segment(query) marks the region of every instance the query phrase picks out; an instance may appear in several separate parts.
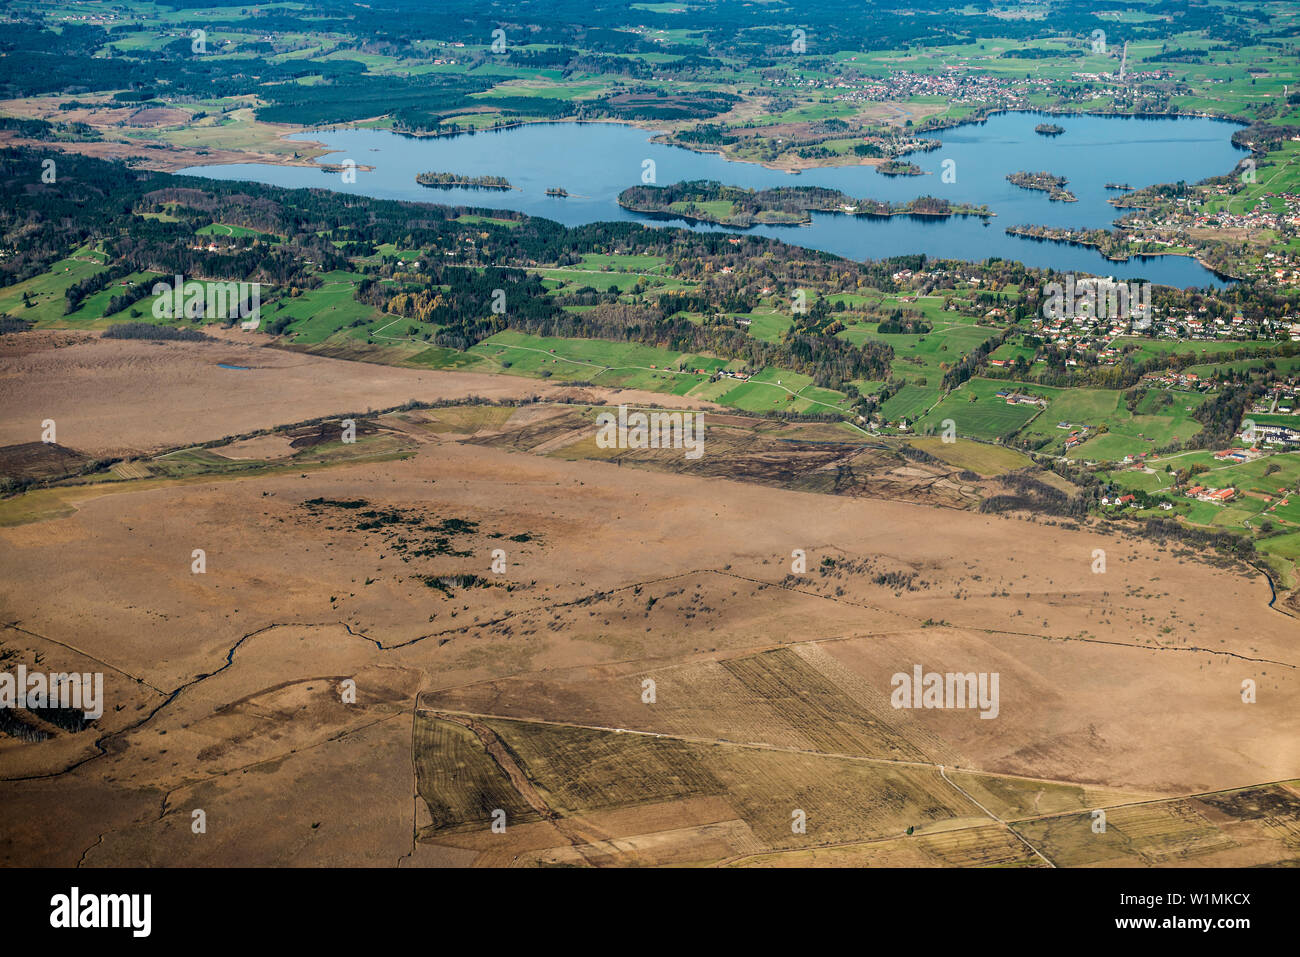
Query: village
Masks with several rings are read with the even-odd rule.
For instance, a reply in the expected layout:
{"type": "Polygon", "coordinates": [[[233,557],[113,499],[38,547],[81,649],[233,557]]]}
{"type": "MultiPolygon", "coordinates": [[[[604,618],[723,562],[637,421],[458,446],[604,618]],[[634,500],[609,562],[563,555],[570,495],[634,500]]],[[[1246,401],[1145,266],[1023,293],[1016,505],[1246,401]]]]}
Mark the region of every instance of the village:
{"type": "MultiPolygon", "coordinates": [[[[934,75],[900,71],[891,73],[885,78],[874,78],[822,80],[800,80],[792,85],[807,87],[824,87],[850,91],[836,95],[835,101],[848,103],[893,101],[915,97],[938,96],[951,103],[989,105],[1010,108],[1030,108],[1030,95],[1048,92],[1053,86],[1052,81],[1043,78],[1027,79],[1011,79],[990,74],[965,72],[950,68],[942,74],[934,75]]],[[[855,56],[848,60],[853,62],[859,59],[855,56]]]]}
{"type": "Polygon", "coordinates": [[[1084,315],[1049,317],[1035,315],[1028,321],[1032,334],[1070,356],[1065,363],[1073,367],[1085,355],[1094,354],[1098,365],[1114,366],[1122,357],[1122,352],[1113,344],[1116,339],[1129,336],[1143,336],[1161,340],[1196,341],[1300,340],[1300,316],[1265,317],[1255,322],[1240,314],[1228,317],[1212,316],[1204,305],[1194,313],[1161,316],[1159,307],[1152,306],[1150,319],[1137,316],[1127,318],[1084,315]]]}
{"type": "MultiPolygon", "coordinates": [[[[1290,249],[1287,240],[1295,235],[1300,223],[1300,194],[1283,191],[1260,192],[1252,209],[1234,212],[1229,209],[1206,208],[1206,200],[1228,201],[1235,194],[1231,185],[1217,183],[1200,187],[1198,192],[1164,200],[1160,214],[1131,214],[1115,222],[1129,240],[1181,252],[1198,242],[1237,243],[1242,235],[1274,235],[1277,241],[1270,249],[1233,257],[1231,272],[1238,278],[1253,279],[1272,287],[1285,288],[1300,285],[1300,256],[1290,249]]],[[[1248,167],[1242,176],[1254,176],[1253,167],[1248,167]]]]}

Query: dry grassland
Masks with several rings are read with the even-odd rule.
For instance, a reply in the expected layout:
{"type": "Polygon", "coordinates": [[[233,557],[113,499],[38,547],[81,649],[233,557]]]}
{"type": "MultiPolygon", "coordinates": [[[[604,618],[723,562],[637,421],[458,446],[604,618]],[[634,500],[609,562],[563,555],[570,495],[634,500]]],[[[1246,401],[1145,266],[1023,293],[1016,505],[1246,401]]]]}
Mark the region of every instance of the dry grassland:
{"type": "MultiPolygon", "coordinates": [[[[597,459],[585,446],[590,407],[542,404],[421,409],[365,418],[355,450],[310,426],[206,450],[186,471],[29,492],[0,502],[0,653],[4,666],[105,672],[105,715],[75,732],[36,717],[40,742],[0,734],[0,861],[10,864],[349,864],[423,866],[713,865],[1022,866],[1269,864],[1300,860],[1300,693],[1295,621],[1267,607],[1269,586],[1252,571],[1215,565],[1172,545],[973,511],[981,486],[958,479],[953,466],[902,462],[888,449],[826,446],[742,416],[716,418],[699,466],[647,451],[597,459]],[[889,701],[893,674],[924,670],[999,673],[998,718],[971,709],[897,710],[889,701]],[[1107,549],[1107,573],[1090,571],[1096,547],[1107,549]],[[1109,829],[1093,834],[1091,811],[1105,808],[1109,829]],[[1242,680],[1257,682],[1258,702],[1242,703],[1242,680]],[[206,811],[207,834],[191,832],[193,810],[206,811]],[[193,549],[205,551],[206,572],[192,572],[193,549]],[[792,570],[793,551],[806,552],[806,572],[792,570]]],[[[60,440],[76,451],[165,448],[356,409],[539,386],[517,380],[352,365],[233,343],[190,346],[78,343],[3,360],[8,445],[34,420],[60,416],[60,440]],[[212,370],[216,355],[268,374],[212,370]]]]}

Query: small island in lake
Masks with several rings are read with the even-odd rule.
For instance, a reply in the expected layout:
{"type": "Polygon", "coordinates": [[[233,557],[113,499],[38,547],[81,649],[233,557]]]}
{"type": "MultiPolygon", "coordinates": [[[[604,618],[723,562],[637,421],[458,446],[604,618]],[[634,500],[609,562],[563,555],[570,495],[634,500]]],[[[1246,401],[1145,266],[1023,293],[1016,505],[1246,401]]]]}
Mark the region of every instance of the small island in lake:
{"type": "Polygon", "coordinates": [[[504,177],[488,175],[471,177],[451,173],[439,172],[423,172],[416,175],[416,180],[420,185],[436,188],[453,188],[512,189],[513,187],[504,177]]]}
{"type": "Polygon", "coordinates": [[[879,173],[890,176],[910,176],[923,175],[923,170],[913,162],[891,159],[879,164],[876,168],[879,173]]]}
{"type": "Polygon", "coordinates": [[[1104,183],[1104,188],[1109,190],[1126,191],[1130,191],[1135,188],[1128,184],[1112,183],[1104,183]]]}
{"type": "Polygon", "coordinates": [[[1067,178],[1054,175],[1047,172],[1028,172],[1020,171],[1008,175],[1006,179],[1013,184],[1022,188],[1048,192],[1050,200],[1064,202],[1077,202],[1077,197],[1065,187],[1068,182],[1067,178]]]}
{"type": "Polygon", "coordinates": [[[349,161],[348,162],[336,164],[328,163],[323,163],[319,164],[320,170],[328,175],[334,175],[347,172],[366,171],[373,171],[373,166],[359,164],[349,161]]]}
{"type": "Polygon", "coordinates": [[[837,190],[810,186],[786,187],[758,190],[727,186],[715,181],[689,181],[666,186],[636,186],[623,190],[618,197],[619,206],[632,211],[739,227],[766,224],[802,225],[810,223],[812,211],[879,217],[906,215],[942,217],[957,216],[993,216],[986,206],[953,203],[945,199],[923,196],[899,204],[870,199],[856,199],[837,190]]]}
{"type": "Polygon", "coordinates": [[[552,187],[545,190],[545,195],[556,197],[567,197],[570,195],[567,190],[561,187],[552,187]]]}
{"type": "Polygon", "coordinates": [[[1035,132],[1041,135],[1050,136],[1057,136],[1063,134],[1065,131],[1064,127],[1050,123],[1040,123],[1035,128],[1035,132]]]}

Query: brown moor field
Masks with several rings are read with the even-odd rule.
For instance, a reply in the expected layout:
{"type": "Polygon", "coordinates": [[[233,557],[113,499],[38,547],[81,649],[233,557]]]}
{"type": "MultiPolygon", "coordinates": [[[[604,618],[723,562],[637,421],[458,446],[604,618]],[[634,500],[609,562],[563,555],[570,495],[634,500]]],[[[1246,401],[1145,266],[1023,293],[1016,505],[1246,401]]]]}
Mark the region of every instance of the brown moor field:
{"type": "Polygon", "coordinates": [[[81,732],[20,714],[41,741],[0,735],[0,860],[7,864],[599,866],[611,865],[1144,866],[1275,864],[1300,860],[1300,653],[1295,619],[1269,607],[1269,584],[1251,568],[1214,562],[1188,548],[1052,518],[981,514],[975,507],[998,484],[825,426],[796,426],[710,411],[704,456],[598,449],[592,424],[599,406],[653,398],[493,377],[361,365],[233,343],[163,345],[70,339],[60,348],[8,335],[0,362],[0,462],[26,462],[43,419],[54,418],[70,455],[125,457],[109,471],[51,481],[0,501],[0,652],[4,666],[105,673],[105,714],[81,732]],[[894,709],[890,678],[917,665],[928,671],[998,673],[1001,695],[995,720],[970,709],[894,709]],[[333,416],[360,414],[356,444],[341,444],[333,416]],[[382,410],[477,395],[491,402],[382,410]],[[1094,550],[1106,551],[1106,572],[1093,573],[1094,550]],[[1258,687],[1254,704],[1241,700],[1244,680],[1258,687]]]}

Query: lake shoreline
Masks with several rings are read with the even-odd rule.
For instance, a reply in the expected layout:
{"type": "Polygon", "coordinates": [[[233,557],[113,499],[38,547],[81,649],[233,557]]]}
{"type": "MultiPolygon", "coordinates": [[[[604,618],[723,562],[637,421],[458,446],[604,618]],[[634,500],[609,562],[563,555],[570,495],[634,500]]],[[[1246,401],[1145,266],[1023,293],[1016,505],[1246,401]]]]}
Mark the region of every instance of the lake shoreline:
{"type": "MultiPolygon", "coordinates": [[[[1058,140],[1033,133],[1036,111],[1004,111],[1004,116],[983,121],[977,131],[950,137],[943,151],[931,151],[917,161],[927,176],[890,178],[867,171],[865,163],[806,171],[800,178],[751,162],[733,162],[717,149],[699,150],[653,142],[656,135],[643,124],[608,121],[521,123],[500,131],[508,140],[459,135],[418,136],[386,130],[337,127],[335,134],[303,136],[324,145],[333,164],[350,155],[381,169],[331,189],[391,200],[480,209],[500,209],[555,220],[572,227],[601,222],[675,223],[686,229],[750,230],[853,260],[880,259],[906,252],[976,262],[994,256],[1035,266],[1099,274],[1113,272],[1112,262],[1095,247],[1060,244],[1058,253],[1036,252],[1013,235],[978,228],[992,222],[1031,223],[1053,228],[1110,228],[1114,210],[1104,205],[1102,183],[1195,182],[1237,162],[1239,152],[1218,120],[1184,119],[1165,125],[1117,123],[1107,114],[1073,122],[1068,150],[1045,145],[1058,140]],[[629,205],[617,201],[620,191],[655,176],[666,185],[709,180],[744,190],[805,189],[834,192],[848,198],[808,211],[836,214],[804,216],[792,204],[783,216],[759,216],[752,202],[734,208],[643,208],[638,196],[629,205]],[[1009,187],[1004,175],[1022,169],[1049,169],[1070,179],[1079,201],[1067,211],[1048,210],[1042,193],[1009,187]],[[1110,143],[1120,140],[1146,157],[1137,171],[1116,167],[1110,143]],[[458,178],[435,193],[407,179],[432,168],[458,178]],[[498,175],[515,188],[486,191],[466,187],[485,170],[498,175]],[[576,177],[588,185],[562,202],[542,190],[576,177]],[[920,203],[920,210],[905,206],[926,194],[947,203],[920,203]],[[800,224],[807,232],[795,235],[775,227],[800,224]]],[[[188,175],[230,180],[246,179],[287,187],[317,187],[318,176],[270,163],[239,166],[212,164],[187,170],[188,175]]],[[[1144,278],[1175,287],[1220,286],[1225,280],[1192,255],[1146,268],[1144,278]]]]}
{"type": "MultiPolygon", "coordinates": [[[[301,157],[294,159],[273,158],[267,165],[313,168],[324,165],[320,161],[324,156],[341,151],[329,149],[322,141],[294,140],[295,136],[311,136],[323,133],[353,131],[385,132],[415,140],[435,140],[504,132],[517,129],[550,126],[615,126],[633,129],[650,134],[648,142],[705,155],[714,155],[727,160],[793,176],[809,171],[870,167],[875,169],[887,161],[933,150],[916,148],[899,153],[897,157],[844,157],[848,162],[808,160],[781,165],[729,155],[726,150],[669,141],[675,130],[658,127],[652,121],[600,118],[596,119],[524,120],[489,128],[448,131],[415,131],[363,126],[363,122],[325,126],[307,126],[281,131],[278,138],[321,151],[316,157],[301,157]]],[[[943,120],[922,128],[913,128],[913,134],[920,136],[971,126],[985,125],[989,119],[1002,115],[1022,115],[1060,117],[1090,117],[1143,120],[1205,119],[1246,128],[1251,124],[1238,117],[1201,112],[1148,113],[1119,113],[1101,110],[1027,109],[996,108],[958,119],[943,120]]],[[[218,162],[200,164],[209,166],[241,165],[250,161],[234,156],[221,158],[218,162]]]]}
{"type": "Polygon", "coordinates": [[[1207,263],[1200,256],[1190,253],[1167,251],[1159,251],[1147,253],[1131,253],[1119,258],[1105,252],[1100,243],[1093,240],[1051,236],[1036,236],[1026,232],[1019,231],[1017,226],[1009,226],[1004,230],[1008,234],[1026,240],[1042,243],[1052,243],[1091,249],[1108,262],[1128,264],[1135,260],[1140,261],[1165,257],[1178,257],[1195,261],[1221,280],[1236,283],[1244,281],[1244,277],[1233,276],[1207,263]]]}

